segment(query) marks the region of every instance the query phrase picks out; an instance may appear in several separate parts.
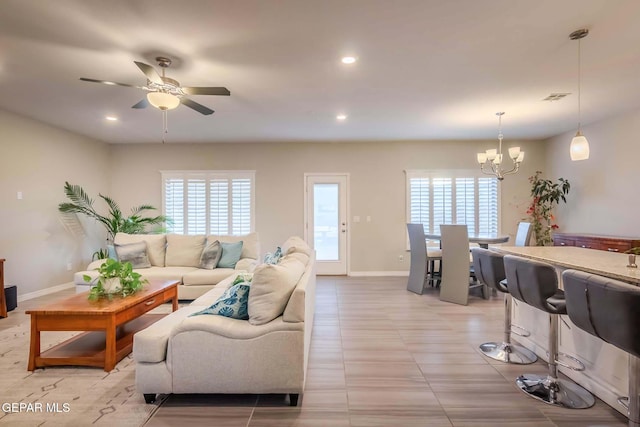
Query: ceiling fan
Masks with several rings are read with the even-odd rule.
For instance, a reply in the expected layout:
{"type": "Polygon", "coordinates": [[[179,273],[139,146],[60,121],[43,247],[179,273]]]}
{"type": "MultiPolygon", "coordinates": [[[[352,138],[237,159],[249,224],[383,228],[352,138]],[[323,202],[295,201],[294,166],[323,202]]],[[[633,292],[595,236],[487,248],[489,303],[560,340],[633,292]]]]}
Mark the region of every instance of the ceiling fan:
{"type": "Polygon", "coordinates": [[[131,107],[138,109],[145,108],[150,105],[164,111],[176,108],[182,104],[204,115],[209,115],[215,112],[211,109],[188,98],[187,95],[213,95],[230,96],[230,91],[224,87],[195,87],[181,86],[178,81],[165,76],[165,69],[169,67],[172,63],[171,59],[164,57],[155,57],[162,70],[162,76],[151,66],[141,62],[133,61],[145,75],[147,79],[147,86],[140,86],[103,80],[99,80],[81,77],[80,80],[90,82],[138,88],[148,92],[146,97],[131,107]]]}

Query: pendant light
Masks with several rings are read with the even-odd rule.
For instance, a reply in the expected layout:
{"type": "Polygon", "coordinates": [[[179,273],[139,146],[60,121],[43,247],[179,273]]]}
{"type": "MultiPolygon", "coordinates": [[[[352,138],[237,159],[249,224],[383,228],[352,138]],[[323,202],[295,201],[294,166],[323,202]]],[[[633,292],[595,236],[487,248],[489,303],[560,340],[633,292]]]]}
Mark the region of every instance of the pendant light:
{"type": "Polygon", "coordinates": [[[574,161],[585,160],[589,158],[589,144],[586,138],[581,131],[581,57],[580,40],[588,35],[589,31],[586,29],[580,29],[573,32],[569,36],[571,40],[578,40],[578,129],[576,134],[572,140],[570,146],[570,152],[571,160],[574,161]]]}

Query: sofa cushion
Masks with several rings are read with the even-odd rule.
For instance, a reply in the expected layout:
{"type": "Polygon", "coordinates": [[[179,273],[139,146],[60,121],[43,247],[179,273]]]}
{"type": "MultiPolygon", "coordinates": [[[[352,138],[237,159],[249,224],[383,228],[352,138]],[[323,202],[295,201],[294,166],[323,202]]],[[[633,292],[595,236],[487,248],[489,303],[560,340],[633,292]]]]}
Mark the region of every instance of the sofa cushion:
{"type": "Polygon", "coordinates": [[[235,272],[235,270],[226,268],[216,268],[212,270],[200,269],[193,269],[182,277],[183,284],[187,286],[194,285],[215,285],[235,272]]]}
{"type": "Polygon", "coordinates": [[[115,250],[119,261],[124,262],[130,262],[134,269],[148,268],[152,267],[147,254],[147,243],[141,240],[140,242],[121,245],[115,245],[115,250]]]}
{"type": "Polygon", "coordinates": [[[249,318],[249,322],[254,325],[260,325],[269,322],[282,314],[293,291],[298,281],[304,272],[305,266],[299,261],[293,258],[283,259],[281,263],[273,265],[267,264],[260,265],[254,270],[248,306],[249,318]]]}
{"type": "Polygon", "coordinates": [[[311,256],[312,250],[306,242],[301,238],[297,236],[292,236],[285,241],[282,246],[282,251],[285,256],[292,253],[299,252],[306,254],[307,256],[311,256]]]}
{"type": "Polygon", "coordinates": [[[189,235],[167,234],[167,243],[165,263],[166,266],[179,266],[198,267],[200,264],[200,259],[205,243],[205,235],[189,235]]]}
{"type": "Polygon", "coordinates": [[[218,315],[231,318],[245,320],[249,318],[247,309],[247,305],[250,292],[250,286],[247,282],[243,282],[234,285],[229,288],[210,306],[205,309],[192,314],[189,316],[206,315],[218,315]]]}
{"type": "Polygon", "coordinates": [[[220,242],[217,240],[212,241],[207,238],[206,243],[201,255],[200,261],[199,268],[211,270],[216,268],[222,254],[222,248],[220,242]]]}
{"type": "Polygon", "coordinates": [[[242,249],[243,245],[243,241],[239,241],[233,243],[221,242],[222,250],[222,255],[218,263],[218,268],[235,268],[236,264],[241,257],[242,249]]]}
{"type": "Polygon", "coordinates": [[[196,270],[198,270],[194,267],[150,267],[152,268],[140,269],[134,269],[134,271],[140,273],[143,279],[152,280],[181,280],[187,274],[196,270]]]}
{"type": "Polygon", "coordinates": [[[241,258],[247,258],[258,259],[260,251],[259,249],[258,232],[254,232],[244,235],[231,236],[227,235],[221,236],[212,235],[207,237],[213,240],[219,240],[220,242],[231,243],[243,241],[243,246],[242,251],[241,258]]]}
{"type": "Polygon", "coordinates": [[[140,242],[143,241],[147,243],[147,252],[151,265],[161,267],[165,266],[165,258],[166,238],[164,234],[136,234],[116,233],[114,240],[114,245],[121,245],[140,242]]]}

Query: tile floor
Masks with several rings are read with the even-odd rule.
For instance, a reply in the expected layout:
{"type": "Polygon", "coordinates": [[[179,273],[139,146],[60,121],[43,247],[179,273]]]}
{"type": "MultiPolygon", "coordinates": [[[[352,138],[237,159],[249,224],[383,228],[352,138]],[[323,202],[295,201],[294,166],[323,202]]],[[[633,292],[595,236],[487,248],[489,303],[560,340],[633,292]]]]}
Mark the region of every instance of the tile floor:
{"type": "Polygon", "coordinates": [[[153,427],[178,425],[201,426],[306,426],[364,426],[559,426],[563,427],[606,426],[626,426],[626,418],[599,400],[594,407],[586,410],[558,409],[533,400],[517,389],[512,381],[522,372],[545,374],[547,366],[540,362],[527,366],[507,365],[484,357],[477,348],[480,343],[502,339],[503,305],[498,296],[488,300],[472,297],[467,307],[439,301],[437,291],[430,287],[423,296],[405,291],[406,278],[362,278],[318,277],[316,312],[305,393],[300,407],[288,407],[286,396],[238,396],[204,395],[170,396],[146,425],[153,427]]]}

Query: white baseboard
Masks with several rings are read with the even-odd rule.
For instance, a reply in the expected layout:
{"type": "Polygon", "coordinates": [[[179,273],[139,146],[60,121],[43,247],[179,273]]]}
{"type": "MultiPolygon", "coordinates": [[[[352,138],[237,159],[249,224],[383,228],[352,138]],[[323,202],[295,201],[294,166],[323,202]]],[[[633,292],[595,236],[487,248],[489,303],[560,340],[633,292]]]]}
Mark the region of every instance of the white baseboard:
{"type": "Polygon", "coordinates": [[[382,277],[386,276],[393,277],[409,277],[409,271],[351,271],[348,276],[355,277],[382,277]]]}
{"type": "Polygon", "coordinates": [[[63,284],[44,289],[20,295],[18,295],[17,300],[19,302],[39,297],[54,293],[74,287],[74,282],[69,282],[64,284],[63,284]]]}

